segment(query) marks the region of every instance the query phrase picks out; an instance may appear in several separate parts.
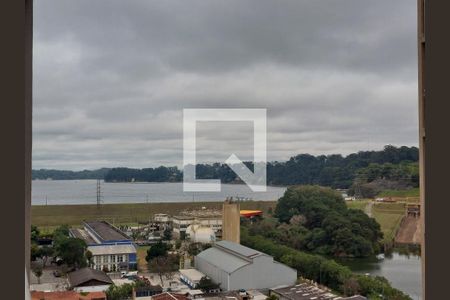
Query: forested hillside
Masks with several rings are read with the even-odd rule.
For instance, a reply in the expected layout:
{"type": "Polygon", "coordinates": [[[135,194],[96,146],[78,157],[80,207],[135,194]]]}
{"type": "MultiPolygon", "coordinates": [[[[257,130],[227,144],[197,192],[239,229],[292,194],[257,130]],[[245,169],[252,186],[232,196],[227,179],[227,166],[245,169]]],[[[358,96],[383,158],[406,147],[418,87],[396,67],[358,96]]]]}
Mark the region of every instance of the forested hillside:
{"type": "Polygon", "coordinates": [[[32,178],[33,180],[37,179],[44,180],[48,179],[61,180],[88,179],[104,179],[105,175],[111,170],[108,168],[100,168],[102,169],[92,170],[73,171],[65,170],[43,169],[36,170],[32,170],[32,178]]]}
{"type": "MultiPolygon", "coordinates": [[[[406,189],[418,186],[419,173],[418,168],[418,147],[398,147],[387,145],[380,151],[362,151],[345,156],[339,154],[314,156],[309,154],[300,154],[282,162],[275,161],[267,163],[267,184],[272,185],[283,185],[283,186],[308,184],[326,186],[337,188],[350,189],[350,193],[362,196],[372,196],[386,189],[406,189]]],[[[95,179],[102,178],[109,182],[177,182],[182,181],[182,171],[175,167],[160,166],[156,168],[135,169],[131,168],[117,168],[75,172],[71,171],[43,170],[33,170],[33,179],[95,179]]],[[[197,179],[220,179],[225,183],[239,183],[240,179],[236,175],[226,164],[216,163],[212,164],[198,164],[196,167],[197,179]]],[[[246,162],[246,165],[252,168],[252,163],[246,162]]]]}

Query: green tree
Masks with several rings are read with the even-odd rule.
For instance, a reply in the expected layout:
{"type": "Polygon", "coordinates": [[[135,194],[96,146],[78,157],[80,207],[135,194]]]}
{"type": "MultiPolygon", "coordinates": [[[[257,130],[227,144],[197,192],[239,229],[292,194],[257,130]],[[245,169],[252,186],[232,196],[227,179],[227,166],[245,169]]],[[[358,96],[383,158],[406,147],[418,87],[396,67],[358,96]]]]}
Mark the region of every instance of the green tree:
{"type": "Polygon", "coordinates": [[[172,229],[169,227],[168,227],[164,230],[163,235],[163,239],[167,241],[170,241],[172,238],[172,229]]]}
{"type": "Polygon", "coordinates": [[[133,285],[131,284],[126,283],[119,286],[113,284],[113,285],[109,286],[109,287],[105,292],[108,300],[121,300],[130,299],[132,295],[133,285]]]}
{"type": "Polygon", "coordinates": [[[220,288],[219,284],[214,283],[211,279],[206,276],[205,276],[200,279],[200,280],[197,288],[207,292],[211,290],[219,289],[220,288]]]}
{"type": "Polygon", "coordinates": [[[39,285],[40,283],[40,279],[43,274],[43,270],[42,266],[38,265],[37,265],[32,268],[32,270],[33,274],[37,277],[38,281],[39,285]]]}
{"type": "Polygon", "coordinates": [[[40,235],[40,231],[37,226],[33,225],[31,225],[31,241],[33,242],[37,242],[38,239],[40,235]]]}
{"type": "Polygon", "coordinates": [[[166,244],[161,242],[159,242],[154,245],[153,245],[147,250],[146,261],[148,262],[152,260],[154,258],[163,256],[167,256],[169,248],[170,247],[166,244]]]}
{"type": "Polygon", "coordinates": [[[278,219],[279,223],[263,221],[249,227],[249,233],[254,234],[260,234],[274,239],[281,243],[301,250],[305,250],[324,255],[358,257],[366,257],[379,252],[382,235],[381,229],[378,223],[359,210],[348,209],[341,195],[332,189],[318,186],[295,186],[289,188],[279,200],[275,210],[275,215],[278,219]]]}
{"type": "Polygon", "coordinates": [[[48,258],[52,257],[54,254],[54,250],[53,248],[46,245],[39,249],[39,256],[42,257],[43,261],[43,266],[45,269],[48,258]]]}
{"type": "Polygon", "coordinates": [[[41,253],[40,254],[40,250],[37,244],[33,243],[32,242],[30,250],[30,254],[31,258],[30,256],[31,261],[35,261],[36,259],[40,257],[41,253]]]}
{"type": "Polygon", "coordinates": [[[54,243],[58,243],[61,240],[63,240],[69,237],[69,231],[70,227],[66,224],[65,224],[56,228],[53,233],[53,237],[54,243]]]}
{"type": "Polygon", "coordinates": [[[148,261],[148,266],[150,271],[153,272],[157,273],[159,276],[161,281],[161,285],[163,285],[163,276],[170,277],[169,275],[173,272],[177,270],[179,266],[179,257],[175,255],[170,255],[162,256],[163,255],[155,257],[148,261]]]}
{"type": "Polygon", "coordinates": [[[78,268],[86,266],[87,262],[85,254],[87,247],[85,241],[77,238],[67,238],[59,240],[55,246],[55,251],[58,256],[69,266],[73,267],[78,268]]]}

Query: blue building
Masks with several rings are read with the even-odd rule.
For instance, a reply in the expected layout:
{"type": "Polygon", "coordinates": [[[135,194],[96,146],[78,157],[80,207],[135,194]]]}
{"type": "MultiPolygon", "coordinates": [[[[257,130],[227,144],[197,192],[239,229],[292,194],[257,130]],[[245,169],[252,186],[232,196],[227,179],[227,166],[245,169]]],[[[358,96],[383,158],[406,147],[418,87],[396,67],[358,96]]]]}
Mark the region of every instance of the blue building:
{"type": "Polygon", "coordinates": [[[137,266],[137,250],[131,238],[117,228],[105,221],[84,221],[82,229],[71,229],[69,234],[73,237],[79,238],[84,240],[88,246],[88,250],[93,254],[93,268],[99,270],[103,270],[112,272],[126,270],[135,270],[137,266]]]}

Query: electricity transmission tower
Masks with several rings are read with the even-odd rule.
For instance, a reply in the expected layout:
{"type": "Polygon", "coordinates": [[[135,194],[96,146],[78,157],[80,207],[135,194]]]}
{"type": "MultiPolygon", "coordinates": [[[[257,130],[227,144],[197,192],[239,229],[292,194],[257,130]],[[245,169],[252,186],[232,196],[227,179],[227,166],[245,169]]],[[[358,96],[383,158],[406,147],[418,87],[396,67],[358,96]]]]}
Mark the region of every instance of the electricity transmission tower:
{"type": "Polygon", "coordinates": [[[97,179],[97,187],[96,192],[97,190],[96,198],[97,208],[100,208],[100,205],[102,201],[101,183],[100,179],[97,179]]]}

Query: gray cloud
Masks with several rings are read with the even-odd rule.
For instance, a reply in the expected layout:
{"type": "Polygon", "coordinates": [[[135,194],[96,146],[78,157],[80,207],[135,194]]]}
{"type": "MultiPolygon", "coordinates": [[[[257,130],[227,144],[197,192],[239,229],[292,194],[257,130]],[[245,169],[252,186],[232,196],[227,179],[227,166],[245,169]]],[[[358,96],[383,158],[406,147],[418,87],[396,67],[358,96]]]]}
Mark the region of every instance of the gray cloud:
{"type": "MultiPolygon", "coordinates": [[[[182,161],[182,108],[268,108],[268,159],[284,160],[298,153],[308,152],[314,154],[347,153],[368,149],[380,149],[384,144],[417,145],[416,5],[408,0],[391,1],[325,0],[310,1],[266,0],[248,1],[234,0],[228,1],[198,0],[184,1],[40,0],[35,3],[34,30],[34,116],[33,167],[79,169],[106,166],[133,166],[180,165],[182,161]]],[[[205,161],[221,160],[232,151],[245,158],[252,158],[251,132],[245,127],[239,128],[210,124],[200,129],[199,159],[205,161]],[[225,127],[231,132],[220,132],[225,127]]]]}

